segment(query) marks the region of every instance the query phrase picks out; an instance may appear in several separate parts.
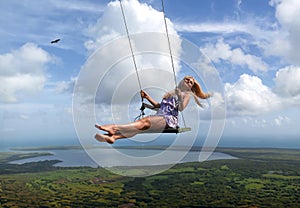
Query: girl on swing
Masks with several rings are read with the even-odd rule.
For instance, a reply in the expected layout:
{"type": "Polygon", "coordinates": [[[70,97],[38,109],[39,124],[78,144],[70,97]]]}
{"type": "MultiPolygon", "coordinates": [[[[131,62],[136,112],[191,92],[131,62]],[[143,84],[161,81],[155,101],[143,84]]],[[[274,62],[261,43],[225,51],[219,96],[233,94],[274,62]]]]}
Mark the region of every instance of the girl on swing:
{"type": "Polygon", "coordinates": [[[199,102],[198,98],[205,99],[211,97],[211,94],[203,92],[199,83],[191,76],[185,76],[179,83],[177,88],[174,90],[165,94],[162,99],[161,104],[152,99],[143,89],[140,93],[141,97],[147,99],[151,104],[154,108],[158,108],[156,115],[147,116],[139,120],[135,121],[131,123],[120,125],[115,124],[101,125],[96,124],[95,127],[101,130],[106,132],[106,134],[96,134],[95,137],[98,141],[102,142],[106,142],[112,144],[119,139],[132,137],[139,133],[144,132],[162,132],[166,128],[178,128],[178,111],[183,111],[189,103],[191,94],[193,96],[197,104],[202,107],[201,103],[199,102]]]}

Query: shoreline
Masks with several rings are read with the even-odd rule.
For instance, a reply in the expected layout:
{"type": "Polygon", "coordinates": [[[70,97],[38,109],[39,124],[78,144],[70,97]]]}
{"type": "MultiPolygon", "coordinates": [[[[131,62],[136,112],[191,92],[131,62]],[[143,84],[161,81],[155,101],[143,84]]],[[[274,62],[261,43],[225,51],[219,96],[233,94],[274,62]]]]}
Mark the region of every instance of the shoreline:
{"type": "MultiPolygon", "coordinates": [[[[17,157],[8,161],[6,163],[19,165],[24,164],[45,161],[57,160],[61,161],[53,166],[60,167],[79,167],[84,166],[95,167],[99,166],[106,167],[116,167],[121,166],[126,163],[122,160],[116,160],[114,151],[107,147],[97,147],[89,150],[99,152],[98,158],[102,158],[106,155],[109,159],[108,160],[98,161],[94,160],[94,158],[89,156],[88,151],[86,153],[84,149],[77,146],[68,147],[64,146],[65,147],[59,147],[25,148],[18,148],[16,152],[11,152],[11,154],[16,154],[17,157]],[[26,154],[26,157],[22,156],[22,155],[26,154]],[[48,154],[45,157],[45,153],[48,154]]],[[[199,159],[201,152],[205,154],[205,151],[200,151],[199,147],[195,149],[194,147],[192,151],[186,151],[186,148],[179,147],[170,149],[166,149],[162,147],[150,147],[134,148],[126,146],[117,149],[124,153],[129,157],[134,156],[139,162],[124,166],[148,166],[167,165],[180,163],[195,162],[200,162],[201,159],[199,159]],[[175,151],[174,154],[183,154],[183,157],[178,161],[174,163],[175,160],[171,158],[161,161],[153,160],[153,163],[149,163],[149,160],[145,160],[145,163],[143,163],[143,157],[149,157],[160,154],[160,152],[164,152],[166,151],[170,152],[166,154],[173,154],[172,151],[175,151]]],[[[236,159],[238,158],[226,153],[215,151],[207,152],[210,156],[204,160],[208,160],[236,159]]]]}
{"type": "MultiPolygon", "coordinates": [[[[100,165],[94,162],[90,163],[91,159],[88,154],[89,150],[93,151],[98,149],[108,151],[113,147],[107,146],[97,146],[89,147],[88,151],[79,145],[77,146],[55,146],[33,147],[25,147],[11,148],[9,152],[0,152],[0,163],[13,164],[25,164],[29,162],[39,163],[37,162],[59,160],[58,164],[53,165],[60,167],[76,167],[88,166],[92,167],[100,165]],[[73,160],[74,158],[65,157],[61,157],[63,153],[65,155],[70,153],[67,151],[83,152],[81,156],[86,157],[87,165],[83,165],[73,160]]],[[[193,155],[207,152],[211,154],[222,154],[227,155],[223,158],[218,158],[215,160],[220,160],[228,158],[229,159],[241,159],[264,160],[267,158],[270,160],[300,161],[300,149],[274,148],[246,148],[242,147],[238,148],[222,147],[217,147],[212,152],[212,148],[204,148],[197,146],[191,148],[180,146],[169,148],[165,146],[118,146],[114,148],[123,151],[133,150],[136,152],[144,150],[147,151],[187,151],[187,155],[189,154],[193,155]]],[[[179,163],[199,162],[201,161],[195,160],[189,161],[183,160],[179,163]]],[[[120,165],[112,165],[116,167],[120,165]]]]}
{"type": "Polygon", "coordinates": [[[272,147],[218,147],[214,148],[210,147],[194,146],[190,147],[182,146],[177,146],[169,148],[168,146],[93,146],[85,147],[85,148],[80,145],[63,145],[61,146],[48,146],[16,147],[8,148],[8,151],[0,151],[1,152],[25,151],[41,151],[62,150],[70,150],[83,149],[81,150],[88,149],[124,149],[145,150],[165,150],[186,151],[208,151],[229,150],[285,150],[300,151],[300,149],[296,148],[292,148],[272,147]]]}

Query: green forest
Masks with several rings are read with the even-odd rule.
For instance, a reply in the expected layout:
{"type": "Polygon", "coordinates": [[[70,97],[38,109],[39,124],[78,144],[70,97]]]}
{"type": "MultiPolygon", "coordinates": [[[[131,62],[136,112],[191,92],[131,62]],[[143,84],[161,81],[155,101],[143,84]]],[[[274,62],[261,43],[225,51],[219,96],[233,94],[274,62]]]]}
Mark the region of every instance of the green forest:
{"type": "Polygon", "coordinates": [[[215,151],[227,153],[239,159],[209,161],[178,164],[166,171],[156,175],[145,177],[127,177],[115,174],[103,168],[78,167],[67,168],[53,166],[57,161],[49,161],[29,163],[21,165],[10,164],[7,162],[21,158],[32,157],[31,153],[26,154],[16,153],[0,153],[0,207],[300,207],[300,150],[280,149],[262,149],[220,148],[215,151]]]}

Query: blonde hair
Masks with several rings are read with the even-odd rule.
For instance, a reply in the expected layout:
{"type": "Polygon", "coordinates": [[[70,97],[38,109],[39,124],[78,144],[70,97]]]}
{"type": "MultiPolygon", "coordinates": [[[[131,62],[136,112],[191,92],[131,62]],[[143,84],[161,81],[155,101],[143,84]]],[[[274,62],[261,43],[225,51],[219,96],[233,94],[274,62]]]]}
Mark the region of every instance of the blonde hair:
{"type": "MultiPolygon", "coordinates": [[[[183,80],[188,79],[189,79],[193,80],[194,84],[191,89],[192,90],[187,93],[189,93],[193,96],[195,101],[199,106],[203,107],[198,98],[205,99],[209,98],[211,95],[208,93],[204,93],[200,85],[194,78],[195,77],[190,76],[186,76],[179,82],[178,87],[180,89],[182,89],[185,81],[183,80]]],[[[170,92],[169,92],[164,95],[164,99],[165,98],[175,95],[175,90],[174,90],[170,92]]]]}

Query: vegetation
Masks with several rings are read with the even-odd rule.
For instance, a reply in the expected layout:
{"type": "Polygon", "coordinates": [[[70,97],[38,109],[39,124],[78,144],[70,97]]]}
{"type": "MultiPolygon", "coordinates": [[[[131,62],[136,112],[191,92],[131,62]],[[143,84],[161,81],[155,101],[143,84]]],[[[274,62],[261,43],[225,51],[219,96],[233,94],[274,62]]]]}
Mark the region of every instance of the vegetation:
{"type": "Polygon", "coordinates": [[[30,163],[22,165],[7,164],[8,155],[0,154],[0,166],[0,207],[131,207],[300,207],[300,171],[299,150],[275,149],[221,149],[217,150],[233,155],[241,159],[208,161],[200,163],[191,163],[179,164],[160,174],[147,177],[135,178],[116,175],[103,168],[92,168],[88,167],[70,168],[54,167],[53,164],[59,161],[50,161],[30,163]]]}
{"type": "Polygon", "coordinates": [[[52,155],[49,153],[25,153],[19,154],[21,153],[7,152],[1,152],[0,155],[0,164],[6,163],[11,161],[24,159],[32,157],[43,156],[52,155]]]}

